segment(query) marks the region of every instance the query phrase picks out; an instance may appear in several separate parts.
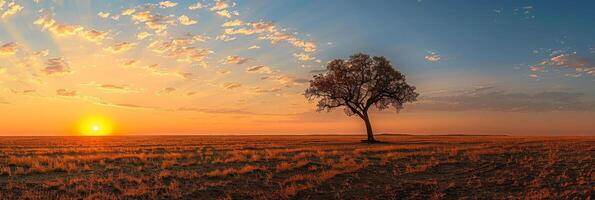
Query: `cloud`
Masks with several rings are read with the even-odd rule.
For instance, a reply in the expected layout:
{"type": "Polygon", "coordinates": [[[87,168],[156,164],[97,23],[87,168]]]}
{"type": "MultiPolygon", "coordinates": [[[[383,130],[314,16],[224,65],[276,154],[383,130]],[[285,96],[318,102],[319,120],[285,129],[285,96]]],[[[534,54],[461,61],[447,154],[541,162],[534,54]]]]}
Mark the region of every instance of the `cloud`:
{"type": "Polygon", "coordinates": [[[181,78],[185,80],[191,80],[193,78],[193,74],[188,72],[178,72],[177,75],[181,78]]]}
{"type": "Polygon", "coordinates": [[[229,8],[229,5],[226,0],[216,0],[214,5],[208,10],[212,11],[216,11],[223,10],[229,8]]]}
{"type": "Polygon", "coordinates": [[[474,89],[461,92],[446,91],[446,95],[421,96],[418,102],[411,105],[411,110],[432,111],[487,111],[510,112],[539,112],[562,111],[595,111],[595,101],[584,99],[584,94],[580,93],[553,91],[548,91],[536,93],[531,93],[509,92],[497,90],[491,87],[480,87],[474,89]]]}
{"type": "Polygon", "coordinates": [[[186,25],[190,25],[195,24],[198,22],[195,20],[193,20],[188,17],[189,16],[183,15],[178,18],[178,19],[181,24],[186,25]]]}
{"type": "Polygon", "coordinates": [[[84,83],[80,85],[85,86],[93,87],[97,89],[113,93],[137,93],[142,91],[143,89],[132,88],[130,85],[126,84],[99,84],[94,82],[90,82],[88,83],[84,83]]]}
{"type": "Polygon", "coordinates": [[[215,12],[220,16],[226,17],[227,18],[231,18],[231,13],[227,10],[223,10],[215,12]]]}
{"type": "Polygon", "coordinates": [[[231,7],[230,4],[225,0],[216,0],[214,5],[210,8],[208,9],[213,12],[214,12],[218,15],[223,17],[230,18],[232,17],[232,13],[234,15],[238,15],[240,14],[236,11],[231,12],[227,9],[233,7],[234,3],[231,7]]]}
{"type": "Polygon", "coordinates": [[[107,47],[103,49],[112,53],[118,53],[126,51],[130,49],[134,46],[135,46],[135,43],[125,42],[121,42],[107,47]]]}
{"type": "Polygon", "coordinates": [[[233,56],[228,56],[223,60],[223,64],[242,64],[246,63],[251,59],[247,58],[243,58],[239,56],[235,55],[231,55],[233,56]]]}
{"type": "Polygon", "coordinates": [[[185,37],[167,40],[163,40],[155,41],[148,46],[153,51],[167,57],[175,57],[178,61],[189,62],[196,62],[203,63],[205,58],[210,54],[214,52],[207,48],[200,48],[192,45],[205,40],[209,38],[208,37],[197,35],[186,35],[185,37]]]}
{"type": "Polygon", "coordinates": [[[257,49],[262,48],[260,46],[254,45],[252,46],[251,46],[247,49],[257,49]]]}
{"type": "Polygon", "coordinates": [[[142,40],[152,35],[153,34],[151,34],[147,32],[139,32],[137,35],[137,39],[140,40],[142,40]]]}
{"type": "Polygon", "coordinates": [[[571,77],[577,77],[582,75],[595,76],[595,64],[590,60],[579,57],[575,53],[571,54],[566,54],[562,53],[562,54],[553,55],[549,58],[539,63],[540,64],[530,66],[530,70],[535,73],[540,72],[547,72],[546,68],[565,69],[572,70],[576,74],[570,74],[571,77]]]}
{"type": "Polygon", "coordinates": [[[10,89],[11,92],[15,94],[24,94],[24,95],[28,94],[32,94],[36,92],[37,91],[33,89],[19,90],[10,89]]]}
{"type": "Polygon", "coordinates": [[[132,20],[139,23],[144,23],[146,28],[153,30],[158,33],[162,33],[163,32],[167,29],[168,25],[173,25],[176,19],[169,16],[165,16],[157,14],[154,14],[149,11],[143,11],[141,12],[136,12],[131,15],[132,20]]]}
{"type": "Polygon", "coordinates": [[[247,111],[242,109],[232,108],[202,108],[186,107],[182,107],[177,109],[177,111],[197,112],[213,114],[231,114],[252,115],[273,116],[287,116],[287,114],[283,114],[265,113],[259,113],[247,111]]]}
{"type": "Polygon", "coordinates": [[[233,89],[238,88],[242,86],[242,84],[237,82],[227,82],[223,84],[222,83],[222,87],[226,89],[233,89]]]}
{"type": "Polygon", "coordinates": [[[101,12],[97,13],[98,16],[102,18],[107,18],[111,15],[110,14],[109,12],[101,12]]]}
{"type": "Polygon", "coordinates": [[[200,9],[205,7],[204,5],[199,2],[195,2],[197,3],[192,4],[187,8],[190,10],[195,10],[200,9]]]}
{"type": "Polygon", "coordinates": [[[530,71],[535,72],[543,72],[545,71],[545,67],[543,66],[530,66],[530,71]]]}
{"type": "Polygon", "coordinates": [[[94,30],[90,30],[82,32],[82,37],[90,41],[96,42],[100,42],[104,40],[107,36],[108,34],[109,33],[100,31],[94,30]]]}
{"type": "Polygon", "coordinates": [[[240,20],[237,19],[235,20],[228,21],[223,24],[222,23],[222,27],[231,27],[240,26],[244,23],[240,20]]]}
{"type": "Polygon", "coordinates": [[[236,39],[236,37],[230,37],[229,35],[223,34],[222,35],[218,35],[216,38],[216,40],[226,41],[225,42],[231,41],[236,39]]]}
{"type": "Polygon", "coordinates": [[[33,52],[33,55],[38,56],[44,57],[49,55],[49,51],[47,48],[46,50],[42,50],[33,52]]]}
{"type": "Polygon", "coordinates": [[[0,47],[0,55],[13,55],[17,52],[18,48],[18,47],[17,43],[13,42],[8,42],[10,43],[6,43],[1,46],[0,47]]]}
{"type": "Polygon", "coordinates": [[[57,91],[56,89],[56,94],[60,96],[62,96],[73,97],[77,95],[77,92],[73,90],[62,89],[58,89],[57,91]]]}
{"type": "Polygon", "coordinates": [[[132,60],[128,60],[123,63],[124,66],[126,67],[131,66],[138,62],[138,60],[130,59],[132,60]]]}
{"type": "Polygon", "coordinates": [[[311,54],[301,53],[294,53],[293,56],[299,60],[302,61],[311,61],[316,59],[316,58],[310,55],[311,54]]]}
{"type": "Polygon", "coordinates": [[[442,59],[441,55],[440,55],[437,53],[433,51],[428,50],[428,55],[427,55],[423,58],[426,58],[424,59],[430,62],[438,62],[442,59]]]}
{"type": "Polygon", "coordinates": [[[257,66],[254,66],[246,68],[246,72],[251,73],[269,74],[272,74],[273,72],[271,68],[267,66],[261,65],[257,66]]]}
{"type": "Polygon", "coordinates": [[[59,57],[57,58],[52,58],[47,60],[46,63],[46,67],[41,71],[48,75],[61,75],[70,74],[71,70],[68,64],[63,58],[59,57]]]}
{"type": "Polygon", "coordinates": [[[84,28],[80,26],[73,25],[61,24],[54,20],[46,16],[45,17],[41,17],[34,21],[34,24],[42,26],[42,30],[48,30],[58,36],[69,36],[76,35],[84,30],[84,28]]]}
{"type": "Polygon", "coordinates": [[[258,87],[253,88],[251,89],[256,93],[271,93],[278,92],[282,91],[282,88],[275,88],[265,89],[258,87]]]}
{"type": "Polygon", "coordinates": [[[294,34],[283,31],[278,30],[276,25],[271,22],[258,21],[260,22],[245,23],[240,26],[238,26],[231,28],[227,28],[224,30],[224,34],[229,35],[250,35],[257,34],[260,36],[257,38],[268,40],[273,44],[277,44],[284,41],[290,44],[295,47],[303,49],[306,52],[313,52],[317,50],[317,46],[315,42],[309,41],[299,40],[294,34]]]}
{"type": "Polygon", "coordinates": [[[133,15],[131,14],[135,13],[136,10],[132,8],[128,8],[130,9],[125,9],[121,11],[121,15],[124,16],[133,15]]]}
{"type": "Polygon", "coordinates": [[[297,78],[292,76],[286,75],[280,75],[276,77],[275,76],[275,80],[282,84],[286,86],[298,85],[302,85],[309,82],[309,80],[307,79],[301,78],[297,78]]]}
{"type": "Polygon", "coordinates": [[[169,1],[161,1],[163,2],[159,2],[159,6],[162,8],[168,8],[175,7],[178,3],[173,2],[169,1]]]}
{"type": "Polygon", "coordinates": [[[64,36],[78,36],[93,42],[100,42],[105,39],[109,34],[106,32],[95,30],[85,30],[85,28],[81,26],[75,25],[62,24],[47,16],[45,16],[37,19],[34,24],[41,26],[43,30],[47,30],[57,36],[63,37],[64,36]]]}
{"type": "Polygon", "coordinates": [[[231,73],[231,71],[229,70],[223,69],[219,69],[221,70],[217,70],[216,73],[220,75],[225,75],[231,73]]]}
{"type": "Polygon", "coordinates": [[[159,91],[158,94],[163,95],[167,95],[171,94],[176,91],[176,89],[171,87],[166,87],[168,88],[165,88],[159,91]]]}
{"type": "Polygon", "coordinates": [[[8,4],[8,9],[1,14],[3,15],[0,15],[0,18],[4,19],[12,16],[16,14],[21,11],[24,7],[20,5],[15,3],[16,2],[12,2],[8,4]]]}

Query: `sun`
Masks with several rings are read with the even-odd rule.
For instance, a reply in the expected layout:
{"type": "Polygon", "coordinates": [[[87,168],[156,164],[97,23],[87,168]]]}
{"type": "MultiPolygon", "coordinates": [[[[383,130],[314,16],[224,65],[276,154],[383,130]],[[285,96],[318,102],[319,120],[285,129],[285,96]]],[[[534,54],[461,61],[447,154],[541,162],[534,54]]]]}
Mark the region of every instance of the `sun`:
{"type": "Polygon", "coordinates": [[[113,126],[112,121],[104,117],[94,116],[91,117],[89,117],[82,119],[79,125],[79,130],[81,135],[86,136],[104,136],[111,135],[113,130],[113,126]]]}

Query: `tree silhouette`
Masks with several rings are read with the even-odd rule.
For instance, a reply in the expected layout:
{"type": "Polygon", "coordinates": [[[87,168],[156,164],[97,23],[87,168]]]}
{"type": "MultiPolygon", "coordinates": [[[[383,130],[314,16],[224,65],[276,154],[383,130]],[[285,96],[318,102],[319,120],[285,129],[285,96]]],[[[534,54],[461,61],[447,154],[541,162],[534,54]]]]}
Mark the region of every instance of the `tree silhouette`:
{"type": "Polygon", "coordinates": [[[320,74],[314,75],[312,80],[310,80],[310,86],[305,92],[306,98],[310,101],[318,100],[317,111],[329,111],[338,107],[344,107],[344,111],[348,116],[357,115],[364,121],[367,132],[367,140],[361,140],[365,142],[377,142],[374,138],[372,126],[369,119],[368,110],[373,106],[380,110],[393,106],[397,112],[402,109],[405,103],[414,102],[419,94],[415,92],[415,87],[406,83],[405,76],[391,66],[390,61],[383,57],[371,57],[368,55],[360,53],[351,56],[348,60],[336,59],[329,63],[326,67],[326,72],[320,74]]]}

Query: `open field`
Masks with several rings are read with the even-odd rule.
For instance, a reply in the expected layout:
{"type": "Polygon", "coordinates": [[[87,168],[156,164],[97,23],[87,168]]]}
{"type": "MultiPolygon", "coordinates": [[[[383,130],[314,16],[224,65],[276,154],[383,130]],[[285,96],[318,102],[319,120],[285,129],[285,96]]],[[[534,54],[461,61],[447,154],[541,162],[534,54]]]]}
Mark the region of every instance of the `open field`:
{"type": "Polygon", "coordinates": [[[381,144],[360,144],[361,136],[141,136],[133,137],[116,136],[112,137],[0,137],[0,199],[220,199],[397,199],[488,198],[539,199],[548,197],[554,199],[588,199],[595,188],[594,171],[595,137],[517,137],[495,136],[379,136],[380,140],[388,142],[381,144]]]}

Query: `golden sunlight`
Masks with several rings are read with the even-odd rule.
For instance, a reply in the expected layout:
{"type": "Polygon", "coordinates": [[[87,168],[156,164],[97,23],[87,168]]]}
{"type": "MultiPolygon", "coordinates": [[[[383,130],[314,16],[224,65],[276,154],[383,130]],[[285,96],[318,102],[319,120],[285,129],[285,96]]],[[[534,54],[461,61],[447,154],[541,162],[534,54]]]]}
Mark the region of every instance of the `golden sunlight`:
{"type": "Polygon", "coordinates": [[[92,117],[88,117],[82,120],[79,124],[79,126],[80,134],[84,136],[104,136],[111,135],[113,130],[113,125],[111,121],[103,117],[94,116],[92,117]]]}

